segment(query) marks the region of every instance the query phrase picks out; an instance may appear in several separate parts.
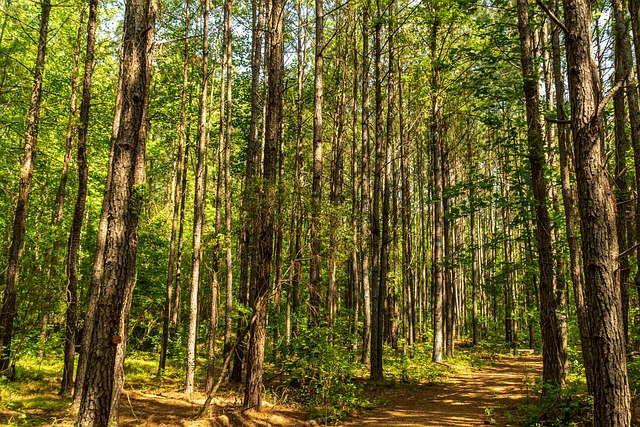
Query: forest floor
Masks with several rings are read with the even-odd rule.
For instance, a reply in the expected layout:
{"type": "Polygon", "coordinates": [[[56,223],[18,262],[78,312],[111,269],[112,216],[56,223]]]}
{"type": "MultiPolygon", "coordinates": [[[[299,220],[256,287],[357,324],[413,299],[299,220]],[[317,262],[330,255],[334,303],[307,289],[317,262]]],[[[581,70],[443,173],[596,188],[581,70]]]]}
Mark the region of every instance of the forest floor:
{"type": "Polygon", "coordinates": [[[421,385],[411,384],[397,384],[389,386],[372,385],[366,388],[366,392],[385,401],[385,406],[362,415],[342,425],[346,426],[445,427],[460,427],[488,425],[501,426],[516,426],[522,406],[525,402],[538,396],[531,391],[531,383],[541,375],[542,364],[539,356],[517,356],[499,355],[494,362],[480,369],[451,376],[442,382],[421,385]]]}
{"type": "MultiPolygon", "coordinates": [[[[460,369],[456,366],[450,366],[450,374],[447,378],[426,383],[393,381],[374,383],[364,382],[364,394],[376,402],[372,409],[346,420],[342,426],[454,427],[487,425],[516,426],[523,404],[537,396],[531,389],[531,383],[540,376],[541,366],[540,356],[522,356],[494,355],[493,360],[481,367],[460,369]]],[[[181,378],[156,380],[150,383],[134,376],[129,377],[123,393],[120,408],[120,427],[148,426],[152,427],[169,426],[200,427],[227,426],[280,426],[284,427],[325,425],[321,420],[308,421],[310,417],[299,406],[275,403],[266,398],[262,413],[244,413],[239,410],[241,395],[233,390],[223,392],[214,400],[207,419],[193,420],[204,399],[204,395],[196,393],[189,399],[178,390],[181,378]]],[[[38,382],[28,381],[20,385],[25,396],[24,401],[0,389],[0,425],[17,426],[72,426],[74,417],[68,410],[68,399],[62,399],[55,393],[56,381],[44,382],[41,376],[38,382]],[[27,398],[30,393],[38,394],[37,400],[48,404],[33,405],[34,396],[27,398]]]]}

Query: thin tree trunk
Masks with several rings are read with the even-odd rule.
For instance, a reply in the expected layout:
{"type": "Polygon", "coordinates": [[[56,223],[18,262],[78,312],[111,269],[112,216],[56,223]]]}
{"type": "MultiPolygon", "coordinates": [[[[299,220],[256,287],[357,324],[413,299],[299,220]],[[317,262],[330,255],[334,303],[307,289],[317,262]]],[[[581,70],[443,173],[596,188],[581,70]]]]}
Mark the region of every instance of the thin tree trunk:
{"type": "Polygon", "coordinates": [[[365,3],[362,20],[362,32],[363,36],[362,45],[362,116],[361,121],[362,143],[361,155],[362,159],[361,176],[361,222],[362,238],[361,242],[362,264],[363,298],[363,344],[362,363],[368,366],[370,365],[371,339],[371,295],[369,250],[372,239],[369,227],[370,215],[370,203],[369,199],[370,189],[370,141],[369,134],[370,112],[369,80],[370,76],[369,43],[369,6],[365,3]]]}
{"type": "Polygon", "coordinates": [[[183,72],[180,113],[178,129],[178,152],[176,162],[176,168],[175,183],[173,191],[173,206],[172,227],[170,240],[165,302],[164,312],[163,327],[158,376],[163,376],[166,364],[166,356],[168,345],[170,330],[170,325],[173,314],[172,303],[174,296],[174,285],[176,265],[176,241],[181,202],[182,189],[182,163],[185,156],[186,140],[185,130],[186,116],[186,108],[188,84],[189,54],[189,0],[186,0],[184,8],[185,12],[185,20],[184,22],[185,32],[183,60],[183,72]]]}
{"type": "Polygon", "coordinates": [[[16,286],[18,282],[19,266],[23,250],[27,219],[28,207],[33,170],[37,148],[41,94],[48,36],[48,29],[51,6],[50,0],[42,0],[37,55],[34,73],[34,78],[27,117],[24,154],[20,174],[18,194],[12,229],[12,236],[7,267],[4,292],[0,314],[0,373],[8,369],[11,361],[11,344],[13,333],[13,325],[16,308],[16,286]]]}
{"type": "MultiPolygon", "coordinates": [[[[263,0],[252,2],[252,42],[251,65],[252,84],[251,93],[251,116],[246,158],[244,192],[242,203],[242,225],[240,243],[240,270],[238,303],[244,306],[249,304],[248,295],[250,276],[250,267],[251,261],[255,256],[253,249],[254,225],[253,203],[255,199],[254,194],[257,189],[254,178],[257,174],[258,165],[256,161],[260,152],[259,130],[260,104],[260,76],[262,56],[262,38],[264,22],[263,12],[264,4],[263,0]]],[[[242,371],[244,355],[244,344],[240,343],[235,352],[233,368],[230,377],[233,382],[240,383],[242,379],[242,371]]],[[[240,316],[237,326],[238,333],[245,328],[245,322],[240,316]]]]}
{"type": "Polygon", "coordinates": [[[399,98],[399,120],[400,154],[401,190],[402,198],[401,202],[402,218],[402,271],[403,287],[406,298],[407,332],[407,344],[412,348],[415,342],[415,307],[414,294],[413,290],[414,286],[413,278],[414,270],[412,228],[411,219],[412,215],[411,204],[411,189],[410,178],[411,164],[409,142],[405,137],[404,130],[403,99],[402,81],[399,78],[400,82],[398,86],[399,98]]]}
{"type": "Polygon", "coordinates": [[[207,121],[208,65],[209,47],[208,49],[209,0],[203,0],[203,16],[202,75],[198,132],[198,145],[196,157],[197,162],[196,167],[194,204],[193,250],[192,261],[192,271],[190,289],[190,298],[189,321],[187,344],[187,365],[185,385],[185,393],[190,396],[194,390],[194,386],[196,359],[196,350],[198,311],[198,298],[201,272],[202,252],[202,237],[204,225],[205,186],[206,176],[206,156],[208,142],[207,121]]]}
{"type": "Polygon", "coordinates": [[[338,51],[338,73],[341,77],[340,94],[338,98],[334,120],[334,129],[331,171],[331,179],[329,200],[331,204],[329,238],[330,242],[329,271],[327,295],[327,326],[334,327],[337,316],[337,257],[341,248],[339,232],[340,227],[339,208],[341,203],[343,188],[343,150],[344,128],[344,112],[346,101],[346,83],[347,79],[346,68],[346,52],[339,44],[338,51]]]}
{"type": "Polygon", "coordinates": [[[227,236],[226,253],[226,281],[225,304],[225,320],[224,347],[227,351],[222,352],[226,355],[231,344],[233,299],[233,269],[232,246],[232,217],[231,196],[232,192],[231,173],[231,140],[232,108],[232,35],[231,26],[233,6],[233,0],[226,0],[224,6],[225,15],[224,20],[226,70],[227,74],[226,78],[227,90],[226,100],[225,167],[225,227],[227,236]]]}
{"type": "Polygon", "coordinates": [[[305,66],[307,59],[307,40],[304,23],[307,16],[303,16],[301,1],[296,1],[296,7],[298,24],[297,33],[297,58],[298,62],[297,71],[296,127],[295,175],[294,180],[294,199],[292,215],[296,224],[292,224],[292,240],[290,254],[290,259],[292,264],[290,294],[291,311],[289,315],[293,317],[291,328],[291,335],[296,338],[299,333],[300,284],[302,273],[301,257],[302,253],[303,209],[302,192],[304,172],[303,123],[305,66]]]}
{"type": "MultiPolygon", "coordinates": [[[[619,261],[620,265],[619,276],[621,290],[622,310],[623,322],[626,340],[628,328],[629,280],[630,271],[629,270],[628,249],[630,244],[631,224],[629,220],[629,204],[631,197],[628,184],[626,163],[631,144],[626,128],[628,121],[624,90],[618,90],[613,98],[614,110],[614,132],[615,152],[614,181],[615,185],[617,233],[619,251],[625,255],[620,257],[619,261]]],[[[621,0],[612,0],[613,12],[615,70],[614,75],[616,81],[629,80],[633,70],[633,65],[624,9],[621,0]]],[[[630,90],[635,93],[635,89],[630,90]]]]}
{"type": "Polygon", "coordinates": [[[91,96],[95,41],[96,43],[97,12],[99,5],[97,0],[92,0],[89,5],[89,14],[87,26],[87,43],[86,47],[83,84],[83,89],[78,128],[77,153],[78,177],[78,189],[72,224],[69,237],[68,248],[67,273],[68,277],[67,290],[67,299],[68,307],[66,319],[67,323],[67,338],[69,347],[65,351],[65,364],[69,363],[71,370],[67,375],[72,376],[75,345],[75,330],[77,322],[78,269],[80,242],[83,221],[85,214],[85,208],[88,189],[87,139],[91,96]]]}
{"type": "MultiPolygon", "coordinates": [[[[432,360],[441,363],[443,355],[443,306],[444,284],[443,260],[444,238],[444,210],[442,164],[442,135],[440,135],[440,105],[436,94],[439,84],[439,70],[435,69],[432,72],[431,83],[433,92],[431,110],[431,123],[430,127],[433,158],[433,192],[436,200],[433,206],[433,247],[432,251],[433,289],[433,307],[432,305],[434,338],[432,360]]],[[[431,34],[432,38],[431,49],[432,60],[436,63],[436,46],[440,23],[436,16],[432,24],[431,34]]]]}
{"type": "Polygon", "coordinates": [[[324,41],[324,23],[323,0],[315,0],[315,61],[314,84],[313,159],[312,201],[309,237],[311,245],[310,274],[310,321],[313,326],[318,324],[320,312],[320,295],[321,279],[320,274],[321,264],[319,231],[320,227],[320,213],[322,198],[322,176],[323,142],[322,138],[323,126],[323,104],[324,90],[323,85],[324,41]]]}
{"type": "Polygon", "coordinates": [[[182,261],[184,237],[184,227],[186,202],[188,189],[187,176],[189,162],[188,143],[189,135],[188,131],[185,140],[185,147],[182,165],[182,178],[180,202],[180,207],[177,244],[178,246],[176,257],[175,290],[175,294],[172,303],[170,330],[170,334],[175,334],[179,323],[182,306],[181,295],[182,271],[182,261]]]}
{"type": "MultiPolygon", "coordinates": [[[[68,172],[68,167],[75,138],[76,124],[77,79],[81,47],[82,34],[84,26],[84,7],[79,21],[78,32],[76,42],[71,83],[71,92],[69,120],[67,131],[65,153],[60,183],[58,188],[55,205],[52,214],[52,222],[56,228],[56,234],[51,258],[50,279],[54,278],[57,264],[59,245],[59,234],[64,212],[64,202],[68,172]]],[[[67,282],[67,307],[65,325],[64,362],[62,380],[60,390],[60,395],[70,395],[73,385],[73,381],[75,349],[75,342],[77,326],[77,289],[69,289],[69,282],[67,282]]]]}
{"type": "Polygon", "coordinates": [[[382,194],[385,162],[385,156],[382,115],[383,111],[382,98],[382,34],[382,11],[380,2],[376,0],[376,22],[374,28],[374,59],[375,125],[375,154],[373,184],[373,191],[371,215],[371,262],[372,266],[371,275],[371,357],[370,377],[374,380],[382,379],[383,375],[382,366],[382,348],[384,301],[385,294],[381,292],[381,276],[380,211],[380,198],[382,194]]]}
{"type": "MultiPolygon", "coordinates": [[[[538,83],[533,70],[531,31],[529,26],[528,3],[524,0],[518,0],[518,25],[520,36],[521,58],[528,130],[527,135],[529,147],[529,160],[531,171],[533,192],[536,202],[536,238],[538,245],[538,260],[540,275],[540,310],[543,346],[543,383],[562,388],[566,379],[568,367],[566,341],[566,328],[561,327],[564,321],[562,313],[563,308],[558,303],[556,296],[556,284],[554,278],[554,266],[551,236],[551,223],[546,202],[547,196],[547,184],[544,175],[544,166],[545,162],[543,130],[539,119],[538,96],[538,83]]],[[[543,388],[543,394],[550,390],[543,388]]]]}

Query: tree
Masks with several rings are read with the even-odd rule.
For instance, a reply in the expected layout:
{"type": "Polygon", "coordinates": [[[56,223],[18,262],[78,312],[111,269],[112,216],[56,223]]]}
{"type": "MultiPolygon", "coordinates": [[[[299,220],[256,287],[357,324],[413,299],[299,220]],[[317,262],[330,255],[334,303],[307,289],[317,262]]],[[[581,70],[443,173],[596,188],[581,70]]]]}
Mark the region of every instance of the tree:
{"type": "Polygon", "coordinates": [[[615,201],[605,170],[601,166],[603,162],[603,153],[599,142],[600,116],[611,93],[602,100],[594,88],[594,76],[591,66],[594,60],[591,39],[590,4],[583,0],[565,0],[566,47],[567,65],[569,69],[569,92],[571,104],[571,128],[573,136],[578,187],[578,203],[580,207],[582,246],[587,306],[591,329],[594,370],[593,386],[594,394],[594,419],[596,427],[626,427],[630,425],[630,398],[626,367],[626,355],[622,319],[620,289],[617,276],[619,251],[616,238],[615,201]]]}
{"type": "Polygon", "coordinates": [[[322,197],[322,177],[323,143],[322,139],[323,127],[323,106],[324,90],[323,86],[324,42],[324,23],[323,0],[315,0],[315,24],[316,28],[315,39],[314,102],[313,145],[313,169],[312,192],[312,203],[310,225],[311,257],[310,264],[310,317],[312,324],[318,325],[320,311],[321,261],[319,231],[320,223],[320,213],[322,197]]]}
{"type": "Polygon", "coordinates": [[[180,210],[181,202],[183,174],[186,178],[186,171],[183,172],[183,163],[186,156],[186,136],[185,132],[189,61],[189,0],[186,0],[184,8],[185,12],[184,29],[184,47],[181,100],[179,121],[177,133],[178,133],[178,151],[175,166],[175,180],[173,190],[173,211],[167,274],[166,295],[164,311],[163,327],[158,376],[162,376],[164,372],[166,364],[166,356],[169,338],[171,321],[173,312],[172,307],[174,296],[174,284],[176,268],[176,246],[178,223],[180,216],[180,210]]]}
{"type": "MultiPolygon", "coordinates": [[[[568,370],[567,361],[566,334],[566,327],[562,327],[563,320],[560,316],[564,309],[556,298],[556,290],[551,233],[551,223],[547,206],[547,184],[544,174],[545,157],[543,131],[539,116],[538,97],[538,79],[534,73],[533,60],[531,56],[532,46],[527,0],[518,0],[518,26],[520,37],[520,49],[526,109],[528,149],[533,191],[536,205],[536,225],[535,232],[538,245],[538,263],[540,275],[540,312],[542,328],[543,350],[543,382],[554,387],[563,387],[568,370]]],[[[543,390],[544,394],[550,390],[543,390]]]]}
{"type": "Polygon", "coordinates": [[[275,203],[274,197],[277,175],[277,159],[278,143],[283,116],[283,99],[282,95],[284,88],[283,78],[284,56],[284,0],[271,0],[267,13],[267,42],[266,46],[268,87],[265,132],[266,130],[264,151],[262,183],[258,196],[258,220],[256,224],[256,270],[252,305],[256,318],[250,329],[250,337],[247,356],[247,370],[243,406],[258,411],[262,410],[262,380],[267,312],[267,297],[270,291],[270,280],[273,245],[275,203]]]}
{"type": "Polygon", "coordinates": [[[209,51],[208,46],[209,0],[203,0],[202,73],[198,128],[198,142],[196,158],[197,162],[196,167],[194,206],[193,247],[191,285],[190,289],[189,324],[187,347],[187,368],[185,386],[185,394],[193,394],[195,373],[198,312],[198,297],[201,274],[202,250],[202,238],[204,223],[205,190],[207,147],[208,140],[207,123],[208,61],[209,51]]]}
{"type": "Polygon", "coordinates": [[[126,293],[133,290],[140,209],[145,198],[145,167],[146,141],[148,126],[148,104],[152,72],[152,53],[156,6],[153,0],[128,0],[125,9],[122,57],[121,62],[121,82],[118,87],[119,91],[129,96],[121,96],[114,119],[115,136],[111,150],[108,181],[109,187],[105,189],[102,217],[106,218],[106,232],[103,256],[95,258],[96,262],[102,262],[95,323],[91,331],[90,349],[87,355],[87,369],[78,418],[76,426],[108,426],[114,390],[117,346],[121,344],[124,331],[120,330],[123,305],[126,309],[126,293]]]}
{"type": "Polygon", "coordinates": [[[25,137],[24,153],[21,170],[17,201],[15,209],[12,231],[12,237],[5,285],[0,314],[0,373],[9,369],[11,357],[11,345],[16,304],[16,287],[18,279],[20,260],[22,256],[27,219],[28,207],[34,163],[37,150],[40,108],[40,102],[42,93],[43,75],[47,48],[49,19],[51,8],[50,0],[42,0],[37,54],[34,72],[34,78],[27,116],[27,127],[25,137]]]}

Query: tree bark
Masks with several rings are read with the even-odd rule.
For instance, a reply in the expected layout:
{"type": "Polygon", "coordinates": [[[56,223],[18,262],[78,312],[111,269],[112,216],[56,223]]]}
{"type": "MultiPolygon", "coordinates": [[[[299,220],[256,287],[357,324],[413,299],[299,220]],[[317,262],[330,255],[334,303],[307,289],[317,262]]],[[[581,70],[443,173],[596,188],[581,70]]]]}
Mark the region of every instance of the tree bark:
{"type": "Polygon", "coordinates": [[[24,154],[20,174],[18,194],[12,229],[12,236],[7,267],[4,292],[0,314],[0,373],[8,369],[11,361],[11,344],[13,333],[13,325],[16,307],[16,288],[18,280],[20,260],[23,252],[32,175],[37,149],[40,107],[48,33],[49,19],[51,8],[50,0],[42,0],[38,44],[36,62],[34,70],[34,78],[27,117],[24,154]]]}
{"type": "Polygon", "coordinates": [[[590,4],[585,0],[565,0],[565,20],[569,33],[566,38],[567,64],[569,71],[569,91],[571,103],[571,128],[573,134],[581,225],[582,244],[588,317],[591,321],[592,348],[594,365],[593,389],[594,393],[594,426],[599,427],[626,427],[630,425],[630,396],[626,368],[626,356],[622,320],[620,290],[617,276],[619,251],[616,238],[615,201],[603,164],[604,158],[598,136],[600,128],[599,94],[594,92],[592,65],[594,61],[592,49],[590,21],[590,4]]]}
{"type": "Polygon", "coordinates": [[[92,0],[89,4],[89,15],[87,25],[87,39],[84,68],[83,89],[78,127],[77,150],[78,182],[78,191],[68,243],[67,273],[68,277],[67,290],[67,302],[68,306],[66,319],[67,325],[67,335],[65,347],[65,366],[68,362],[72,372],[66,372],[71,378],[73,374],[73,361],[75,346],[75,331],[77,320],[78,265],[81,234],[85,210],[88,187],[87,138],[91,97],[94,55],[96,36],[98,1],[92,0]]]}
{"type": "Polygon", "coordinates": [[[311,213],[309,237],[311,246],[310,273],[310,321],[313,326],[318,324],[320,312],[320,297],[321,279],[320,275],[321,263],[319,230],[320,226],[320,211],[322,200],[322,175],[323,143],[322,139],[323,125],[323,100],[324,96],[323,79],[324,47],[324,23],[323,0],[315,0],[315,57],[314,90],[313,154],[313,172],[311,213]]]}
{"type": "MultiPolygon", "coordinates": [[[[61,178],[52,215],[52,222],[56,227],[56,235],[52,252],[50,273],[49,278],[53,279],[57,265],[57,255],[59,248],[59,233],[64,211],[64,202],[68,172],[68,166],[70,161],[72,148],[75,140],[76,126],[76,118],[77,80],[81,47],[82,32],[84,25],[84,8],[80,18],[76,42],[71,83],[71,93],[69,119],[67,130],[65,153],[61,178]]],[[[62,380],[60,390],[60,395],[70,395],[73,385],[75,346],[75,340],[77,328],[77,305],[78,301],[77,288],[71,290],[68,281],[66,297],[67,306],[65,324],[64,361],[62,380]]]]}
{"type": "Polygon", "coordinates": [[[443,306],[444,284],[443,258],[444,240],[444,212],[442,164],[442,135],[440,135],[440,122],[441,108],[437,95],[440,77],[436,57],[437,38],[440,24],[438,17],[434,17],[431,32],[432,39],[430,48],[434,70],[432,70],[431,83],[433,94],[431,103],[431,122],[430,127],[433,161],[433,192],[435,200],[433,207],[433,245],[432,249],[433,293],[433,306],[432,304],[434,338],[432,360],[436,362],[442,362],[443,352],[443,306]]]}
{"type": "Polygon", "coordinates": [[[361,226],[362,236],[361,245],[363,293],[363,344],[362,363],[368,366],[370,365],[371,339],[371,295],[370,272],[370,246],[372,238],[369,226],[370,216],[370,202],[369,198],[370,190],[370,139],[369,135],[370,109],[369,81],[370,77],[369,40],[369,7],[366,3],[363,7],[362,28],[362,112],[361,122],[362,142],[361,156],[362,160],[361,174],[361,226]]]}
{"type": "Polygon", "coordinates": [[[413,347],[415,340],[415,296],[413,291],[414,287],[413,268],[414,263],[413,254],[411,194],[412,194],[410,177],[411,163],[409,140],[405,138],[404,130],[403,99],[402,80],[398,85],[399,99],[399,116],[400,158],[401,185],[402,237],[402,276],[404,292],[406,296],[407,326],[407,343],[409,347],[413,347]]]}
{"type": "Polygon", "coordinates": [[[178,130],[178,150],[175,169],[175,183],[173,191],[173,205],[172,226],[170,238],[166,291],[161,348],[158,372],[158,376],[163,376],[166,364],[166,356],[170,332],[171,321],[173,312],[172,304],[174,297],[174,285],[176,265],[176,246],[178,223],[180,216],[182,177],[183,173],[182,166],[185,155],[186,141],[185,127],[186,121],[186,108],[188,84],[189,56],[189,0],[186,0],[184,8],[185,18],[184,22],[185,32],[183,60],[183,73],[181,97],[181,103],[178,130]]]}
{"type": "Polygon", "coordinates": [[[371,216],[371,303],[371,359],[370,376],[372,380],[378,380],[383,378],[382,361],[382,345],[384,318],[384,301],[385,295],[382,291],[381,270],[382,263],[380,238],[381,234],[380,209],[380,200],[383,190],[383,182],[385,167],[385,157],[383,128],[382,81],[382,11],[380,2],[376,0],[376,20],[374,28],[374,75],[375,119],[375,151],[371,216]]]}
{"type": "MultiPolygon", "coordinates": [[[[632,99],[624,96],[626,90],[618,90],[613,98],[614,108],[615,174],[614,180],[615,184],[617,232],[619,250],[622,255],[619,260],[620,265],[619,276],[621,290],[622,312],[626,343],[628,328],[629,290],[629,267],[628,250],[632,237],[632,224],[630,220],[630,204],[631,196],[628,184],[626,162],[631,144],[626,128],[628,120],[625,101],[632,99]]],[[[637,93],[631,77],[633,72],[633,62],[624,9],[621,0],[612,0],[613,9],[615,81],[628,81],[630,87],[626,92],[635,97],[635,105],[629,104],[629,113],[634,113],[636,121],[636,129],[631,126],[637,139],[638,114],[637,93]]],[[[637,140],[635,146],[640,146],[637,140]]]]}
{"type": "MultiPolygon", "coordinates": [[[[544,174],[545,157],[544,152],[544,136],[539,116],[538,95],[538,80],[533,68],[531,32],[529,25],[528,4],[527,0],[518,0],[518,26],[520,38],[521,59],[526,108],[528,149],[533,191],[536,204],[536,227],[535,232],[538,245],[538,263],[540,274],[540,310],[543,346],[543,383],[556,387],[562,387],[566,379],[568,367],[566,341],[566,328],[561,327],[564,321],[563,309],[556,297],[556,284],[554,278],[554,264],[551,237],[551,223],[546,202],[547,196],[547,184],[544,174]]],[[[543,396],[550,390],[543,388],[543,396]]]]}
{"type": "Polygon", "coordinates": [[[267,296],[270,291],[271,260],[273,249],[274,219],[275,205],[274,198],[277,175],[277,159],[278,141],[283,118],[284,62],[284,0],[272,0],[268,9],[267,32],[268,80],[266,127],[262,182],[258,197],[258,206],[256,266],[255,284],[256,292],[255,306],[256,320],[252,326],[247,357],[247,372],[243,406],[248,409],[262,410],[261,396],[265,338],[266,332],[267,296]]]}
{"type": "Polygon", "coordinates": [[[232,108],[232,33],[231,28],[233,5],[233,0],[226,0],[224,4],[224,27],[226,70],[226,78],[227,92],[226,97],[225,150],[225,227],[227,236],[225,257],[226,265],[225,319],[224,346],[223,354],[226,355],[231,344],[233,299],[233,269],[232,246],[232,210],[231,203],[232,193],[231,170],[231,142],[232,108]]]}
{"type": "MultiPolygon", "coordinates": [[[[250,276],[250,260],[254,258],[253,247],[255,216],[253,212],[255,205],[255,198],[254,194],[257,189],[254,178],[257,174],[257,160],[260,149],[259,131],[260,105],[260,76],[262,57],[262,40],[264,21],[263,11],[264,7],[264,1],[252,2],[252,37],[251,70],[252,81],[251,94],[251,115],[249,135],[247,146],[244,189],[242,204],[242,223],[240,247],[240,269],[238,302],[246,307],[249,303],[248,295],[250,276]]],[[[244,344],[240,343],[236,350],[232,372],[230,377],[233,382],[240,383],[242,379],[242,371],[244,355],[244,344]]],[[[238,333],[244,329],[246,323],[240,316],[237,326],[238,333]]]]}
{"type": "Polygon", "coordinates": [[[198,130],[198,144],[196,158],[197,162],[196,167],[194,208],[192,271],[190,287],[190,298],[189,321],[187,344],[187,365],[185,385],[185,394],[192,395],[194,388],[198,311],[198,298],[201,272],[202,252],[202,238],[204,223],[205,192],[207,147],[208,143],[207,120],[208,67],[209,47],[208,49],[209,0],[203,0],[203,33],[202,56],[202,77],[200,99],[198,130]]]}
{"type": "Polygon", "coordinates": [[[77,411],[80,406],[84,391],[89,353],[91,349],[91,343],[97,310],[98,302],[101,292],[101,283],[103,279],[105,268],[104,260],[109,222],[109,209],[111,186],[113,175],[115,144],[119,134],[123,109],[123,68],[121,65],[116,96],[111,136],[109,160],[107,164],[107,175],[103,197],[101,212],[96,241],[96,247],[89,289],[88,301],[84,320],[81,347],[78,360],[72,408],[77,411]]]}
{"type": "Polygon", "coordinates": [[[127,0],[124,21],[123,48],[121,62],[121,81],[118,91],[129,95],[116,98],[121,100],[121,109],[117,107],[115,118],[120,124],[114,124],[115,135],[109,169],[110,175],[103,205],[102,218],[106,218],[106,231],[103,256],[99,252],[101,248],[97,248],[96,261],[101,263],[98,301],[87,360],[87,368],[80,409],[76,426],[108,426],[114,389],[118,388],[114,381],[117,347],[122,340],[121,320],[129,314],[123,311],[126,289],[131,289],[135,279],[135,265],[137,246],[137,227],[142,204],[145,199],[144,170],[146,139],[148,127],[148,104],[152,67],[152,53],[156,7],[152,0],[127,0]]]}

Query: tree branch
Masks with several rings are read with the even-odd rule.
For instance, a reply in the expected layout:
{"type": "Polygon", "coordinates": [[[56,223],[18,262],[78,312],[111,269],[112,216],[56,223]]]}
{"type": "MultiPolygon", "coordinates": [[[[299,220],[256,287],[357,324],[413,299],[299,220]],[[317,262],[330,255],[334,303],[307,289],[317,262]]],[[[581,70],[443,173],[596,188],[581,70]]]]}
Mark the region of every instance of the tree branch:
{"type": "Polygon", "coordinates": [[[565,34],[565,35],[569,34],[569,30],[566,27],[554,13],[540,0],[536,0],[536,2],[543,10],[547,15],[565,34]]]}
{"type": "Polygon", "coordinates": [[[545,121],[556,124],[563,124],[563,125],[572,123],[571,122],[571,121],[567,119],[557,119],[545,116],[545,121]]]}
{"type": "Polygon", "coordinates": [[[596,118],[600,118],[606,106],[606,105],[615,95],[625,84],[629,80],[631,76],[632,70],[622,79],[617,82],[614,86],[606,95],[599,104],[596,111],[596,118]]]}

